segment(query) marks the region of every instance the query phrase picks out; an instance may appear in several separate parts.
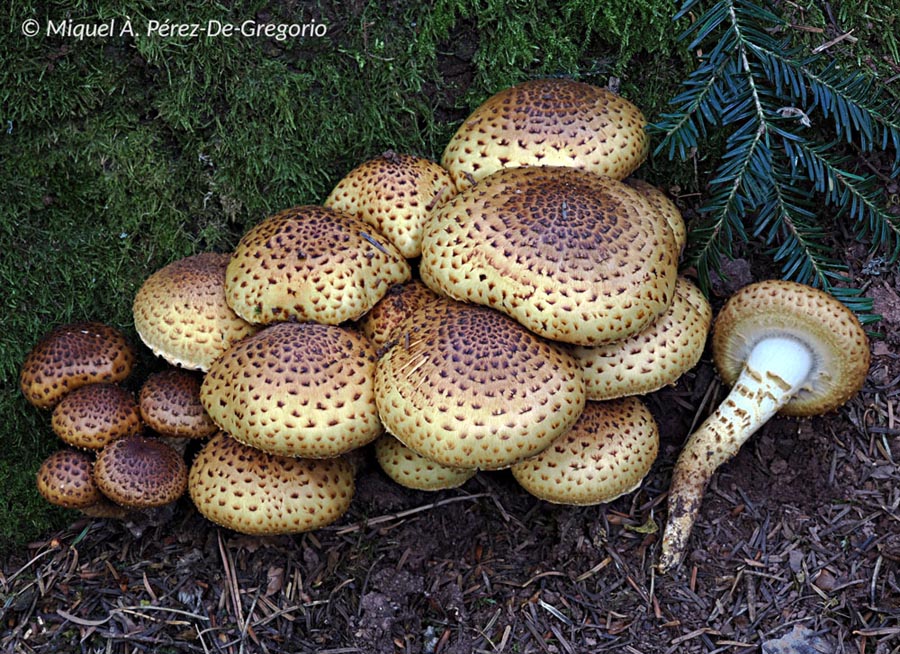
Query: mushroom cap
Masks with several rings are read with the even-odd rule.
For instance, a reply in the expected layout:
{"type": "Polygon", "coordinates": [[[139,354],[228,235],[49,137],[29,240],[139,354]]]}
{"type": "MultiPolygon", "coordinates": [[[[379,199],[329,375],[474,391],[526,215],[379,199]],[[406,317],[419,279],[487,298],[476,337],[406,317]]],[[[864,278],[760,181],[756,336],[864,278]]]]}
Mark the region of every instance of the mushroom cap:
{"type": "Polygon", "coordinates": [[[69,449],[63,449],[53,453],[42,462],[37,474],[37,488],[41,495],[51,504],[71,509],[82,509],[99,502],[104,498],[93,476],[93,456],[85,452],[69,449]]]}
{"type": "Polygon", "coordinates": [[[482,104],[464,121],[448,144],[442,156],[442,165],[449,171],[460,191],[502,168],[525,166],[569,166],[620,179],[627,177],[646,159],[649,151],[649,139],[644,129],[646,121],[640,110],[630,102],[603,88],[567,79],[541,79],[526,82],[500,91],[482,104]]]}
{"type": "Polygon", "coordinates": [[[575,346],[570,351],[582,367],[588,400],[606,400],[624,396],[650,393],[674,382],[697,364],[703,353],[712,318],[712,308],[699,288],[684,277],[679,277],[676,282],[674,299],[668,310],[642,331],[623,340],[596,347],[575,346]]]}
{"type": "Polygon", "coordinates": [[[393,284],[405,282],[411,275],[411,268],[397,248],[371,226],[359,219],[344,212],[319,206],[306,205],[284,210],[262,221],[243,235],[227,267],[226,288],[228,302],[237,314],[254,323],[268,324],[280,321],[293,320],[335,324],[359,318],[375,304],[393,284]]]}
{"type": "Polygon", "coordinates": [[[139,398],[140,411],[146,425],[156,432],[163,435],[184,438],[204,438],[212,435],[218,428],[203,406],[200,397],[202,379],[198,374],[185,370],[172,368],[149,375],[140,389],[139,398]]]}
{"type": "Polygon", "coordinates": [[[394,481],[402,486],[416,490],[431,491],[455,488],[460,486],[478,473],[476,469],[456,468],[448,467],[427,459],[406,446],[391,434],[385,434],[375,441],[376,460],[383,471],[394,481]]]}
{"type": "Polygon", "coordinates": [[[677,272],[678,247],[664,216],[652,210],[639,192],[619,181],[569,168],[537,167],[500,170],[438,208],[426,226],[420,270],[421,279],[433,290],[456,299],[489,305],[511,316],[537,334],[555,340],[582,345],[597,345],[626,337],[641,330],[665,311],[672,300],[677,272]]]}
{"type": "Polygon", "coordinates": [[[375,347],[361,334],[343,327],[310,323],[281,323],[269,327],[235,345],[212,365],[201,386],[201,400],[209,415],[227,434],[246,444],[277,455],[315,458],[332,458],[373,441],[382,432],[374,397],[375,347]]]}
{"type": "Polygon", "coordinates": [[[487,308],[445,300],[423,304],[409,319],[414,328],[411,336],[389,349],[377,362],[375,383],[378,411],[387,430],[415,452],[444,466],[460,468],[499,469],[539,452],[573,424],[582,411],[585,401],[584,387],[580,369],[574,359],[557,346],[537,337],[509,318],[487,308]]]}
{"type": "Polygon", "coordinates": [[[388,151],[378,157],[362,163],[341,179],[325,201],[323,206],[346,212],[373,226],[397,247],[403,257],[412,258],[420,255],[423,225],[434,208],[454,195],[457,190],[448,172],[437,163],[418,156],[388,151]]]}
{"type": "Polygon", "coordinates": [[[133,312],[135,327],[141,339],[153,353],[176,366],[203,371],[233,343],[255,332],[256,328],[235,314],[226,302],[224,287],[226,269],[230,258],[230,254],[202,253],[177,260],[163,267],[146,279],[136,294],[133,304],[133,312]]]}
{"type": "Polygon", "coordinates": [[[115,439],[140,433],[143,427],[138,404],[130,391],[116,384],[108,383],[100,383],[83,386],[67,394],[53,410],[51,422],[52,429],[67,444],[78,448],[99,449],[115,439]]]}
{"type": "Polygon", "coordinates": [[[675,237],[679,253],[684,250],[687,240],[687,229],[680,211],[674,203],[662,190],[643,180],[635,178],[629,178],[624,180],[626,184],[638,191],[657,213],[664,216],[675,237]]]}
{"type": "Polygon", "coordinates": [[[514,465],[511,470],[514,477],[528,492],[548,502],[577,505],[589,505],[609,502],[636,489],[649,471],[658,453],[658,429],[652,414],[637,397],[628,397],[606,402],[589,402],[576,424],[540,454],[514,465]]]}
{"type": "Polygon", "coordinates": [[[144,436],[127,436],[112,442],[99,451],[94,468],[95,479],[102,493],[114,502],[128,508],[142,509],[162,506],[176,501],[187,489],[187,468],[183,458],[172,448],[158,439],[144,436]]]}
{"type": "Polygon", "coordinates": [[[715,320],[712,337],[712,348],[715,364],[723,380],[730,385],[734,384],[754,346],[768,336],[782,336],[802,342],[810,349],[813,359],[813,369],[807,381],[780,411],[783,415],[804,416],[825,413],[842,405],[859,391],[867,376],[870,358],[869,342],[865,332],[855,315],[843,304],[826,292],[799,283],[780,280],[767,280],[747,285],[730,297],[715,320]]]}
{"type": "Polygon", "coordinates": [[[408,319],[422,303],[440,300],[441,296],[437,295],[419,280],[412,280],[404,284],[393,286],[383,298],[359,320],[359,327],[377,349],[385,348],[401,338],[408,338],[404,327],[408,319]]]}
{"type": "Polygon", "coordinates": [[[135,352],[122,333],[113,327],[96,322],[76,322],[55,327],[37,343],[26,356],[20,372],[20,389],[31,404],[40,408],[49,409],[56,405],[66,393],[87,384],[123,381],[131,373],[135,359],[135,352]]]}
{"type": "Polygon", "coordinates": [[[348,510],[355,488],[353,466],[343,458],[325,459],[309,459],[286,457],[266,453],[240,443],[220,431],[205,444],[192,464],[189,477],[189,494],[199,512],[212,522],[244,534],[259,535],[292,534],[320,528],[336,520],[348,510]]]}

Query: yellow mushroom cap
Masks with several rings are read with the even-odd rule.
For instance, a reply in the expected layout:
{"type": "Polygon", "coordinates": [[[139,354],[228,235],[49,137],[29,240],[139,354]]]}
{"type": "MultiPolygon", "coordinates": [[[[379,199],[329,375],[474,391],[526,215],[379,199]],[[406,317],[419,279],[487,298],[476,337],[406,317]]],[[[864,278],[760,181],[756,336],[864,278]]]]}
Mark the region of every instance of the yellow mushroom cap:
{"type": "Polygon", "coordinates": [[[711,306],[701,290],[686,278],[679,277],[676,283],[674,299],[668,310],[642,331],[623,340],[596,347],[577,346],[571,349],[572,354],[582,367],[588,400],[606,400],[624,396],[650,393],[674,382],[697,364],[703,353],[712,318],[711,306]]]}
{"type": "Polygon", "coordinates": [[[680,211],[674,203],[662,190],[643,180],[635,178],[629,178],[624,180],[626,184],[637,190],[656,212],[665,217],[674,235],[679,253],[684,249],[687,241],[687,229],[680,211]]]}
{"type": "Polygon", "coordinates": [[[235,345],[212,365],[201,386],[201,400],[211,418],[228,434],[241,442],[273,454],[298,457],[321,458],[334,457],[373,441],[381,432],[374,396],[375,349],[366,338],[355,331],[337,326],[312,323],[281,323],[269,327],[235,345]]]}
{"type": "Polygon", "coordinates": [[[227,269],[226,288],[228,302],[236,312],[250,322],[263,324],[291,320],[336,324],[359,318],[379,300],[393,284],[405,282],[411,275],[411,268],[396,247],[370,225],[344,212],[319,206],[306,205],[284,210],[262,221],[243,236],[233,254],[227,269]]]}
{"type": "Polygon", "coordinates": [[[67,394],[53,410],[51,422],[52,429],[66,443],[77,448],[99,449],[115,439],[140,433],[143,426],[137,402],[130,391],[116,384],[102,383],[83,386],[67,394]]]}
{"type": "Polygon", "coordinates": [[[133,304],[135,327],[142,341],[157,355],[176,366],[203,371],[233,343],[255,332],[256,328],[235,314],[225,301],[225,272],[230,258],[229,254],[202,253],[175,261],[165,266],[148,277],[137,292],[133,304]]]}
{"type": "Polygon", "coordinates": [[[378,410],[386,429],[418,454],[449,467],[491,469],[504,468],[543,449],[573,424],[583,409],[585,398],[581,372],[574,360],[555,345],[537,337],[506,316],[486,308],[445,300],[425,304],[415,311],[409,323],[416,326],[410,338],[399,341],[379,359],[376,369],[376,394],[378,410]]]}
{"type": "Polygon", "coordinates": [[[400,485],[412,489],[430,491],[449,489],[458,487],[477,474],[476,469],[454,468],[445,466],[425,458],[406,446],[392,435],[385,434],[375,441],[376,460],[383,471],[394,481],[400,485]]]}
{"type": "Polygon", "coordinates": [[[368,312],[359,320],[359,327],[369,340],[379,349],[384,348],[404,338],[409,338],[409,331],[404,327],[418,306],[425,302],[438,301],[442,298],[417,279],[401,285],[396,285],[368,312]]]}
{"type": "Polygon", "coordinates": [[[512,466],[512,473],[523,488],[540,499],[555,503],[578,505],[589,505],[609,502],[636,489],[649,471],[658,453],[658,430],[654,419],[643,403],[635,396],[604,402],[589,402],[575,426],[538,455],[512,466]]]}
{"type": "Polygon", "coordinates": [[[20,372],[20,388],[28,401],[39,408],[49,409],[56,405],[65,394],[84,385],[103,382],[117,382],[126,379],[131,372],[135,361],[135,352],[119,330],[97,322],[77,322],[56,327],[39,341],[26,356],[20,372]]]}
{"type": "Polygon", "coordinates": [[[37,473],[37,488],[41,495],[49,502],[54,505],[72,509],[82,509],[102,501],[104,498],[93,477],[93,457],[87,453],[70,449],[63,449],[55,452],[43,461],[37,473]]]}
{"type": "Polygon", "coordinates": [[[242,444],[220,432],[212,437],[203,447],[192,464],[189,477],[189,494],[199,512],[212,522],[239,532],[252,535],[293,534],[320,528],[336,520],[348,510],[355,487],[353,466],[343,458],[313,460],[272,455],[242,444]]]}
{"type": "Polygon", "coordinates": [[[394,153],[389,151],[356,167],[339,182],[324,202],[324,206],[346,212],[373,226],[396,246],[404,257],[413,258],[420,255],[423,225],[434,208],[454,195],[456,188],[448,172],[437,163],[415,155],[394,153]]]}
{"type": "Polygon", "coordinates": [[[619,181],[569,168],[537,167],[502,170],[484,179],[437,210],[426,227],[420,270],[421,279],[434,291],[458,299],[491,306],[511,316],[537,334],[555,340],[582,345],[597,345],[626,337],[641,330],[665,311],[672,300],[677,272],[678,247],[665,217],[652,210],[639,192],[619,181]]]}
{"type": "Polygon", "coordinates": [[[466,119],[447,145],[442,157],[442,164],[451,174],[458,188],[462,190],[500,169],[523,166],[569,166],[620,179],[627,177],[646,159],[649,151],[649,139],[645,131],[646,120],[636,105],[605,89],[567,79],[541,79],[526,82],[506,89],[489,98],[466,119]]]}
{"type": "Polygon", "coordinates": [[[749,354],[760,340],[774,335],[802,342],[812,355],[813,368],[803,385],[780,411],[783,415],[802,416],[824,413],[840,406],[856,394],[862,386],[868,373],[870,354],[868,338],[855,315],[843,304],[826,292],[799,283],[780,280],[767,280],[745,286],[731,297],[717,316],[713,329],[712,348],[715,364],[724,381],[730,385],[735,383],[749,354]]]}
{"type": "Polygon", "coordinates": [[[142,436],[127,436],[112,442],[99,451],[94,468],[95,479],[102,493],[114,502],[125,507],[139,509],[158,507],[176,501],[187,489],[187,468],[181,455],[159,439],[142,436]]]}
{"type": "Polygon", "coordinates": [[[200,391],[202,379],[198,374],[190,371],[173,368],[150,374],[140,389],[139,398],[140,411],[146,425],[161,435],[184,438],[204,438],[212,435],[218,428],[214,421],[208,415],[200,399],[200,391]]]}

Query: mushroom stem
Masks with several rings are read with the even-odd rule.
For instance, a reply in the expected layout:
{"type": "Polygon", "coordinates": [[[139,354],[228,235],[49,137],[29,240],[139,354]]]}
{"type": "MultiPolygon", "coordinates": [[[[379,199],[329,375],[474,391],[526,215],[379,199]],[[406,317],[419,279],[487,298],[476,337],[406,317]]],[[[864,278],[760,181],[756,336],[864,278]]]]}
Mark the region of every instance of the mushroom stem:
{"type": "Polygon", "coordinates": [[[745,441],[789,401],[807,383],[814,366],[814,356],[806,345],[791,336],[765,338],[753,347],[745,365],[729,394],[720,405],[688,439],[674,467],[668,502],[668,519],[663,539],[659,570],[664,573],[676,566],[681,560],[708,483],[717,468],[736,454],[745,441]]]}

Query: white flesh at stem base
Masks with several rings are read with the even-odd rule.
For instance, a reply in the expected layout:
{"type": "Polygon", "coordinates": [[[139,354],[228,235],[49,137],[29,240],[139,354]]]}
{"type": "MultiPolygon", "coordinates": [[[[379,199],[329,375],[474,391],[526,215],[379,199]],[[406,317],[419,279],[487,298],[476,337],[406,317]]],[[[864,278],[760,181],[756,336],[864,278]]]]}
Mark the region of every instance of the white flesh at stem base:
{"type": "Polygon", "coordinates": [[[755,345],[730,393],[720,405],[688,439],[674,467],[668,502],[668,519],[663,539],[659,568],[664,573],[680,563],[707,485],[716,469],[736,454],[745,441],[789,401],[807,381],[813,368],[814,358],[810,349],[794,337],[767,337],[755,345]]]}

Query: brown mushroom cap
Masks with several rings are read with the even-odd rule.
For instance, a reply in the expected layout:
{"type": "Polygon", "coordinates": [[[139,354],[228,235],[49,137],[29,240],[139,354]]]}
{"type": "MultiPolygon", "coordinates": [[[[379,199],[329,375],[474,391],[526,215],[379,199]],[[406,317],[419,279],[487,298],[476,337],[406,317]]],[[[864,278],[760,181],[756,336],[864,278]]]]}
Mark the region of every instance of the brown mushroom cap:
{"type": "Polygon", "coordinates": [[[412,269],[394,245],[367,223],[342,211],[312,205],[291,208],[273,215],[251,229],[243,236],[233,254],[227,270],[226,289],[229,305],[240,315],[250,322],[265,324],[286,320],[311,321],[327,324],[335,324],[359,318],[375,304],[393,284],[401,283],[410,278],[412,269]]]}
{"type": "Polygon", "coordinates": [[[734,384],[754,346],[762,339],[773,336],[787,337],[803,343],[812,353],[813,369],[805,383],[779,412],[784,415],[803,416],[824,413],[840,406],[856,394],[863,385],[869,369],[870,355],[868,338],[855,315],[844,305],[828,293],[799,283],[777,280],[767,280],[745,286],[730,298],[716,318],[712,339],[713,357],[719,373],[728,385],[734,384]]]}
{"type": "Polygon", "coordinates": [[[543,79],[526,82],[506,89],[488,99],[465,120],[447,146],[442,157],[442,164],[449,171],[460,191],[502,168],[524,166],[569,166],[620,179],[627,177],[646,159],[649,151],[649,139],[645,131],[645,118],[636,106],[606,89],[566,79],[543,79]]]}
{"type": "Polygon", "coordinates": [[[281,323],[267,328],[234,346],[212,365],[201,386],[201,401],[212,419],[229,435],[246,444],[273,454],[314,458],[334,457],[371,442],[381,433],[374,395],[375,350],[371,343],[357,332],[337,326],[308,323],[281,323]]]}
{"type": "Polygon", "coordinates": [[[142,385],[139,396],[139,405],[141,414],[148,427],[162,435],[183,438],[204,438],[210,436],[217,430],[217,426],[207,413],[200,399],[201,377],[197,374],[189,371],[177,369],[168,369],[151,374],[142,385]]]}
{"type": "Polygon", "coordinates": [[[652,415],[637,397],[628,397],[606,402],[589,402],[578,421],[571,429],[538,455],[514,465],[511,470],[517,481],[530,493],[548,502],[577,505],[589,505],[609,502],[636,489],[649,471],[658,453],[658,430],[652,415]]]}
{"type": "Polygon", "coordinates": [[[665,217],[653,211],[639,193],[624,183],[570,168],[531,168],[502,169],[437,209],[426,227],[420,270],[422,280],[436,292],[461,300],[488,305],[508,314],[540,336],[578,345],[598,345],[637,333],[665,311],[672,300],[677,272],[678,247],[665,217]]]}
{"type": "Polygon", "coordinates": [[[123,381],[132,372],[136,353],[119,330],[97,322],[77,322],[56,327],[39,341],[25,358],[20,374],[20,387],[28,402],[40,408],[49,409],[56,405],[66,393],[87,384],[123,381]]]}
{"type": "Polygon", "coordinates": [[[662,190],[643,180],[635,178],[628,178],[623,181],[639,192],[657,213],[664,216],[674,235],[679,253],[683,250],[687,241],[687,229],[680,211],[674,203],[662,190]]]}
{"type": "Polygon", "coordinates": [[[94,468],[95,479],[102,493],[117,504],[129,508],[142,509],[162,506],[176,501],[187,489],[187,468],[183,458],[173,449],[158,439],[142,436],[129,436],[115,440],[99,451],[94,468]]]}
{"type": "Polygon", "coordinates": [[[133,305],[135,327],[142,341],[157,355],[174,365],[186,368],[205,371],[213,361],[233,343],[255,332],[257,328],[240,318],[227,304],[224,291],[225,273],[230,258],[229,254],[201,253],[175,261],[165,266],[148,277],[136,294],[133,305]]]}
{"type": "Polygon", "coordinates": [[[448,467],[427,459],[406,446],[390,434],[385,434],[375,441],[376,460],[383,471],[394,481],[400,485],[412,489],[430,491],[449,489],[458,487],[477,474],[476,469],[454,468],[448,467]]]}
{"type": "Polygon", "coordinates": [[[324,202],[324,206],[345,212],[358,218],[373,226],[393,243],[404,257],[413,258],[420,255],[423,225],[434,208],[454,195],[456,188],[448,172],[437,163],[414,155],[387,152],[382,155],[357,166],[338,183],[324,202]]]}
{"type": "Polygon", "coordinates": [[[696,365],[703,353],[712,318],[711,306],[701,290],[686,278],[679,277],[676,283],[674,300],[666,312],[642,331],[623,340],[596,347],[575,346],[570,351],[582,367],[588,400],[606,400],[624,396],[650,393],[674,382],[696,365]]]}
{"type": "Polygon", "coordinates": [[[349,507],[355,487],[352,465],[343,458],[311,460],[272,455],[242,444],[220,432],[212,437],[202,448],[191,467],[189,478],[189,493],[198,511],[208,519],[222,526],[245,534],[266,535],[299,533],[322,527],[338,519],[349,507]]]}
{"type": "Polygon", "coordinates": [[[361,319],[358,324],[361,330],[377,349],[384,348],[402,338],[409,338],[408,330],[404,330],[404,326],[417,307],[426,302],[430,302],[441,298],[418,280],[414,280],[401,285],[396,285],[368,312],[361,319]]]}
{"type": "Polygon", "coordinates": [[[78,448],[99,449],[115,439],[140,433],[143,426],[137,402],[130,391],[116,384],[102,383],[83,386],[67,394],[53,410],[51,424],[54,431],[65,443],[78,448]]]}
{"type": "Polygon", "coordinates": [[[528,331],[509,318],[487,308],[443,300],[424,304],[415,311],[409,322],[419,328],[409,339],[397,343],[379,359],[376,369],[376,396],[379,413],[387,430],[419,454],[448,467],[498,469],[539,452],[573,424],[583,409],[585,398],[581,371],[571,356],[528,331]]]}
{"type": "Polygon", "coordinates": [[[104,499],[93,477],[93,456],[85,452],[68,449],[64,449],[55,452],[43,461],[37,473],[37,488],[41,495],[51,504],[71,509],[83,509],[104,499]]]}

